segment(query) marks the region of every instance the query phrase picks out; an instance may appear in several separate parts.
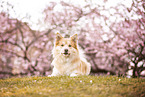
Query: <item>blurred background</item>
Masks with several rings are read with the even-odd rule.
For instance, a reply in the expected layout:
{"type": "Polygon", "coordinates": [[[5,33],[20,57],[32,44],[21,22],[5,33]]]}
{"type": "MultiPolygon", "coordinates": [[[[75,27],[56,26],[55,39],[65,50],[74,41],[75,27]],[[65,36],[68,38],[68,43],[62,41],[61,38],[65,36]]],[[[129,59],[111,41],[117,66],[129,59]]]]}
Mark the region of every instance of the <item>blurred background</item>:
{"type": "Polygon", "coordinates": [[[52,50],[56,32],[60,32],[63,36],[68,35],[72,35],[75,33],[77,33],[79,37],[79,45],[85,52],[87,60],[91,63],[91,75],[112,75],[132,77],[145,77],[145,0],[0,0],[0,78],[14,77],[29,76],[46,76],[51,74],[52,69],[51,65],[52,57],[51,50],[52,50]]]}

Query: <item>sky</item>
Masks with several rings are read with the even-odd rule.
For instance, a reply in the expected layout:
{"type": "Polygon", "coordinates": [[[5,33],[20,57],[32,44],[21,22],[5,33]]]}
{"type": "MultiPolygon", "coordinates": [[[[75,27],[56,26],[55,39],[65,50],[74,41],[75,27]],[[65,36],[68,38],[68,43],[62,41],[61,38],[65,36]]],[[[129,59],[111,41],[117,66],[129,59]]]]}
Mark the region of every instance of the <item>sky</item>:
{"type": "MultiPolygon", "coordinates": [[[[14,18],[18,18],[20,20],[24,22],[28,22],[31,26],[31,28],[36,30],[40,29],[37,25],[42,18],[44,14],[42,14],[43,11],[50,2],[54,1],[58,3],[62,0],[1,0],[0,1],[0,5],[1,5],[5,6],[3,8],[4,11],[6,11],[7,7],[8,7],[6,3],[2,3],[3,1],[7,2],[12,5],[14,10],[9,10],[10,14],[10,17],[14,18]]],[[[121,2],[122,3],[128,7],[132,6],[131,5],[132,0],[108,0],[106,3],[105,7],[108,8],[112,7],[117,6],[117,4],[121,2]]],[[[83,7],[86,3],[85,1],[84,3],[84,0],[63,0],[63,1],[67,2],[71,2],[73,4],[77,6],[83,7]]],[[[92,2],[92,7],[95,7],[96,2],[97,3],[101,5],[104,5],[103,0],[85,0],[86,1],[90,2],[91,4],[92,2]]],[[[61,6],[58,4],[55,8],[56,11],[61,11],[61,6]]],[[[104,13],[102,14],[106,14],[108,13],[104,13]]],[[[1,12],[2,10],[2,9],[0,9],[1,12]]],[[[110,11],[113,12],[113,11],[114,10],[110,11]]],[[[43,31],[43,28],[42,29],[43,31]]]]}

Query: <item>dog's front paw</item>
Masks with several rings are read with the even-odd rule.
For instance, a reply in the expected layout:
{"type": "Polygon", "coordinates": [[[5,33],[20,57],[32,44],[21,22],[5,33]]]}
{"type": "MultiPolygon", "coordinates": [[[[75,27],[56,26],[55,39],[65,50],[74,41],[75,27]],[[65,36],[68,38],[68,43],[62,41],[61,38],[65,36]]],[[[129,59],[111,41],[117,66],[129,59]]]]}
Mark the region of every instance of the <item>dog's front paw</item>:
{"type": "Polygon", "coordinates": [[[48,75],[47,77],[52,77],[52,75],[48,75]]]}
{"type": "Polygon", "coordinates": [[[78,75],[76,73],[72,73],[71,75],[70,73],[70,77],[74,77],[78,75]]]}

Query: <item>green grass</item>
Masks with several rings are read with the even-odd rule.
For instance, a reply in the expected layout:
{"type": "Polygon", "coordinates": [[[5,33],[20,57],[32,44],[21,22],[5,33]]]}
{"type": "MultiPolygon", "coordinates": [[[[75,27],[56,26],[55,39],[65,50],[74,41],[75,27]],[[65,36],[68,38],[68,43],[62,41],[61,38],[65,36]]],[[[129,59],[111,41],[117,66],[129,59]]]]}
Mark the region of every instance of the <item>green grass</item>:
{"type": "Polygon", "coordinates": [[[145,79],[137,78],[129,78],[118,77],[112,76],[84,76],[74,77],[62,76],[60,77],[33,77],[15,78],[1,79],[0,82],[0,96],[5,97],[5,96],[16,97],[145,97],[145,79]]]}

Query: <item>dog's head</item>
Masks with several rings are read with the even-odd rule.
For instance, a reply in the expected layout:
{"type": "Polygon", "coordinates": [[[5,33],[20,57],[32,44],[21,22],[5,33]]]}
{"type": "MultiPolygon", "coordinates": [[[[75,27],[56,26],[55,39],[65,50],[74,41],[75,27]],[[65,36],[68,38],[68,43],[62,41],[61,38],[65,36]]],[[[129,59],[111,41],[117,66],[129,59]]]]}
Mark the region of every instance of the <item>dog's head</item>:
{"type": "Polygon", "coordinates": [[[54,56],[61,55],[65,56],[66,57],[72,56],[77,54],[78,52],[77,46],[77,42],[78,38],[77,40],[77,34],[74,35],[69,38],[66,38],[62,37],[58,32],[56,35],[55,47],[53,52],[54,56]]]}

